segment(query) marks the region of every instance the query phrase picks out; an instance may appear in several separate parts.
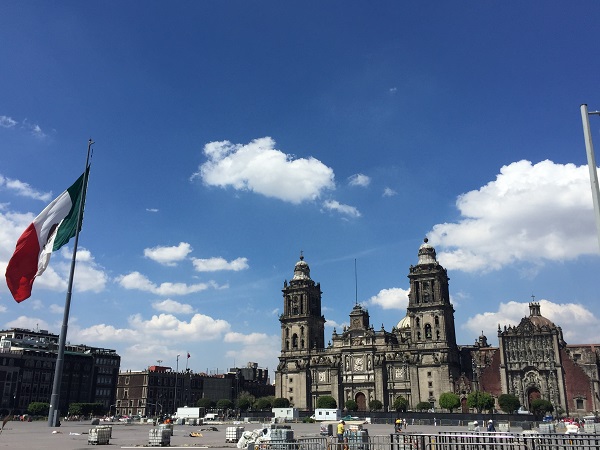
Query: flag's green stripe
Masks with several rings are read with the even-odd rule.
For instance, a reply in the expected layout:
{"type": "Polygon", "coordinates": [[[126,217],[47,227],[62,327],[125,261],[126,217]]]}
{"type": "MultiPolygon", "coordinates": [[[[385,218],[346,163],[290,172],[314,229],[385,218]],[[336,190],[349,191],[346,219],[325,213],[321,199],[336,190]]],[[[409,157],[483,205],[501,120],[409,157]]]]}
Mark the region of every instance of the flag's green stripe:
{"type": "Polygon", "coordinates": [[[79,206],[82,200],[83,192],[84,188],[83,183],[85,174],[82,174],[72,186],[67,189],[72,202],[72,206],[69,212],[60,225],[53,246],[53,252],[59,249],[64,245],[76,234],[76,228],[79,206]]]}

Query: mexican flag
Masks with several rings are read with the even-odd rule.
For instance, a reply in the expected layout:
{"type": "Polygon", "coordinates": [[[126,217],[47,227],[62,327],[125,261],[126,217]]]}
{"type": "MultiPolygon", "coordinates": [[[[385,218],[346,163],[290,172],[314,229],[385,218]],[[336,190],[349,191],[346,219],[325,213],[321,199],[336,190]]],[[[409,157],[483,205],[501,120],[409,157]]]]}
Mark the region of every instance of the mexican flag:
{"type": "Polygon", "coordinates": [[[58,250],[70,240],[76,234],[78,213],[81,202],[85,200],[85,193],[84,179],[89,171],[89,167],[86,172],[79,177],[76,182],[47,206],[34,220],[23,233],[17,242],[15,251],[8,264],[6,271],[6,280],[9,289],[16,301],[20,302],[30,297],[33,284],[35,277],[41,275],[45,270],[49,263],[52,252],[58,250]]]}

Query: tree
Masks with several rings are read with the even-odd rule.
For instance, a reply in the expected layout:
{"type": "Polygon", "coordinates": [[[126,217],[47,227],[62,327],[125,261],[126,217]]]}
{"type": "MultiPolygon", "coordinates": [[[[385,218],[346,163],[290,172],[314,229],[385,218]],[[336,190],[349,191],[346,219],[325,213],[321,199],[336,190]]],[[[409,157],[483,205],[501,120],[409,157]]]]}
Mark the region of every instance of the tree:
{"type": "Polygon", "coordinates": [[[406,412],[408,408],[408,401],[405,397],[400,396],[395,399],[395,400],[393,404],[393,409],[397,411],[398,412],[406,412]]]}
{"type": "Polygon", "coordinates": [[[226,410],[231,409],[234,407],[234,403],[231,400],[227,399],[221,399],[216,402],[216,407],[221,410],[226,410]]]}
{"type": "Polygon", "coordinates": [[[317,408],[322,408],[333,409],[337,408],[337,402],[332,396],[326,395],[317,398],[316,407],[317,408]]]}
{"type": "Polygon", "coordinates": [[[498,398],[498,403],[501,410],[509,414],[513,413],[520,408],[521,404],[519,400],[515,395],[511,394],[501,394],[498,398]]]}
{"type": "Polygon", "coordinates": [[[416,406],[416,410],[419,411],[427,410],[431,408],[431,404],[428,402],[419,402],[416,406]]]}
{"type": "Polygon", "coordinates": [[[215,403],[213,400],[206,398],[201,398],[196,402],[196,406],[201,407],[203,407],[207,409],[210,409],[215,407],[215,403]]]}
{"type": "Polygon", "coordinates": [[[493,397],[488,393],[480,391],[473,391],[468,395],[467,400],[467,405],[471,408],[475,408],[479,414],[484,410],[492,410],[495,405],[495,401],[493,397]]]}
{"type": "Polygon", "coordinates": [[[382,409],[383,408],[383,404],[380,400],[376,400],[376,399],[369,402],[369,409],[372,411],[378,411],[382,409]]]}
{"type": "Polygon", "coordinates": [[[254,406],[257,410],[261,410],[270,409],[272,406],[272,401],[270,397],[262,397],[258,399],[255,401],[254,406]]]}
{"type": "Polygon", "coordinates": [[[237,406],[240,410],[245,411],[247,410],[255,403],[256,399],[255,397],[246,391],[242,391],[238,396],[237,402],[237,406]]]}
{"type": "Polygon", "coordinates": [[[440,395],[439,400],[439,404],[442,408],[447,409],[452,413],[454,409],[458,408],[461,404],[460,397],[456,394],[452,392],[445,392],[440,395]]]}
{"type": "Polygon", "coordinates": [[[357,402],[351,399],[350,399],[345,402],[345,409],[347,409],[349,411],[356,411],[358,410],[358,406],[357,402]]]}
{"type": "Polygon", "coordinates": [[[48,415],[49,411],[49,403],[43,402],[31,402],[28,407],[27,410],[29,414],[36,416],[41,416],[48,415]]]}
{"type": "Polygon", "coordinates": [[[535,399],[530,402],[530,409],[533,414],[538,418],[540,418],[547,413],[553,412],[554,408],[552,404],[548,400],[540,399],[535,399]]]}
{"type": "Polygon", "coordinates": [[[273,408],[288,408],[290,405],[289,399],[285,398],[275,398],[273,402],[273,408]]]}

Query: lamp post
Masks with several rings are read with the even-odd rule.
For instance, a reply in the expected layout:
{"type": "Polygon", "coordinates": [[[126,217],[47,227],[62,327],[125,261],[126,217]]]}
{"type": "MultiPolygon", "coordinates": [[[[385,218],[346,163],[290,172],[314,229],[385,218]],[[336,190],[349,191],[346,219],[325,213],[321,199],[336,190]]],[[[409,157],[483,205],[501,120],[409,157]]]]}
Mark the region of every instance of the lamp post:
{"type": "Polygon", "coordinates": [[[589,117],[591,115],[600,115],[600,111],[588,112],[587,104],[581,104],[581,112],[586,149],[592,192],[594,210],[596,217],[596,223],[599,242],[600,245],[600,194],[597,171],[590,128],[589,117]]]}
{"type": "Polygon", "coordinates": [[[116,407],[117,405],[115,404],[113,404],[109,406],[109,418],[111,414],[112,407],[115,406],[115,417],[116,415],[116,407]]]}
{"type": "Polygon", "coordinates": [[[178,372],[178,365],[180,354],[177,354],[176,363],[175,385],[174,396],[174,413],[178,412],[177,411],[177,392],[178,372]]]}

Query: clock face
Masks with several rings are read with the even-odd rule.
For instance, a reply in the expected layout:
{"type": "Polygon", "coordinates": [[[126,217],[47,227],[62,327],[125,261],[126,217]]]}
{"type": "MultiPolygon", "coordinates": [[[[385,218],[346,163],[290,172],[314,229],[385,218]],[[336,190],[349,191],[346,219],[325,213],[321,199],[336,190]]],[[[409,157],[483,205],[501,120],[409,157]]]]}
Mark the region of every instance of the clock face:
{"type": "Polygon", "coordinates": [[[354,369],[355,371],[359,371],[363,370],[363,365],[364,363],[362,358],[356,358],[354,361],[354,369]]]}

